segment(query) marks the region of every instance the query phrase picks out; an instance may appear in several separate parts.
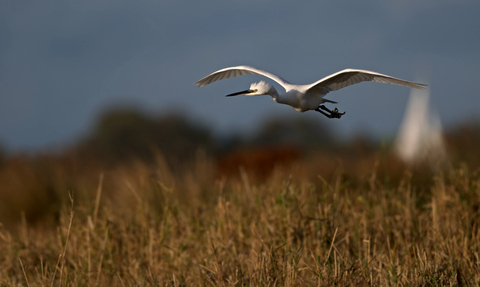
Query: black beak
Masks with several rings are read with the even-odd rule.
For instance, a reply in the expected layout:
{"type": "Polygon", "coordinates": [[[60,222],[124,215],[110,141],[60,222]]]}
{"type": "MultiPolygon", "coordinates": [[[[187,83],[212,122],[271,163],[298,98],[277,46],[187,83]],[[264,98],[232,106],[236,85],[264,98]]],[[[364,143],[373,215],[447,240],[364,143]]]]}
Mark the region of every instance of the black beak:
{"type": "Polygon", "coordinates": [[[240,91],[242,92],[233,93],[225,96],[227,97],[241,95],[251,93],[255,92],[254,91],[249,89],[250,90],[240,91]]]}

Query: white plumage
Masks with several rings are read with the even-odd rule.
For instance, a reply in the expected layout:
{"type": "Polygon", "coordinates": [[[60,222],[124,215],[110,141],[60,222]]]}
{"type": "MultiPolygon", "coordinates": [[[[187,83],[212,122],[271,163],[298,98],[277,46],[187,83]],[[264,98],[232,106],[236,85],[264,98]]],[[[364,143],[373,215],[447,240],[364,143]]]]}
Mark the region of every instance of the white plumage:
{"type": "Polygon", "coordinates": [[[285,89],[285,93],[279,94],[273,86],[263,81],[252,84],[248,90],[228,95],[229,96],[234,96],[243,94],[251,96],[262,95],[270,95],[275,102],[290,105],[298,111],[303,112],[310,110],[314,110],[319,112],[330,118],[339,118],[345,113],[339,113],[337,109],[332,111],[328,109],[322,104],[326,102],[337,103],[323,98],[329,91],[335,91],[345,87],[365,81],[375,81],[380,83],[384,83],[404,86],[412,88],[425,90],[424,84],[415,83],[371,71],[355,69],[346,69],[323,78],[318,81],[308,85],[294,85],[276,75],[254,67],[248,66],[237,66],[221,69],[203,78],[194,84],[200,87],[207,85],[220,80],[231,78],[248,74],[258,74],[269,78],[275,81],[285,89]]]}

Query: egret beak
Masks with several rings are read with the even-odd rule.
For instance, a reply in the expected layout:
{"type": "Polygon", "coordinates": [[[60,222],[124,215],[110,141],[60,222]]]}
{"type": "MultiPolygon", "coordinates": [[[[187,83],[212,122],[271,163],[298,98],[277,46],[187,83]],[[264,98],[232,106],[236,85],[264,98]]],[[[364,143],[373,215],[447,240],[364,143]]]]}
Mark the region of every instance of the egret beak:
{"type": "Polygon", "coordinates": [[[241,95],[251,93],[255,92],[254,91],[249,89],[250,90],[240,91],[242,92],[233,93],[225,96],[227,97],[241,95]]]}

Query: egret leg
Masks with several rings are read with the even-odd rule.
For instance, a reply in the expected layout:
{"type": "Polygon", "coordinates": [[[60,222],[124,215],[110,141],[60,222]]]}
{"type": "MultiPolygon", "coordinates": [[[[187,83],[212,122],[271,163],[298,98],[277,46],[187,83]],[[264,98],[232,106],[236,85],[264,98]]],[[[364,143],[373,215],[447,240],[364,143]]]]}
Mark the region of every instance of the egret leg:
{"type": "Polygon", "coordinates": [[[319,112],[329,118],[331,118],[331,115],[326,113],[322,111],[318,108],[314,110],[318,112],[319,112]]]}
{"type": "Polygon", "coordinates": [[[340,117],[346,113],[347,112],[340,113],[336,107],[333,111],[327,108],[323,105],[321,105],[316,109],[314,110],[321,113],[327,117],[330,118],[342,118],[340,117]],[[328,114],[322,111],[323,110],[328,112],[328,114]]]}

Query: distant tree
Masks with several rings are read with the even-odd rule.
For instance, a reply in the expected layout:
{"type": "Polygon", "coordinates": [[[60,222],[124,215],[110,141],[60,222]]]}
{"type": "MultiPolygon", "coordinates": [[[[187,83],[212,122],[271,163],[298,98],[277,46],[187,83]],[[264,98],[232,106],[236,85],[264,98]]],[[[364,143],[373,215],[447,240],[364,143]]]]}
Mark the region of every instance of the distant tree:
{"type": "Polygon", "coordinates": [[[2,144],[0,142],[0,165],[2,165],[5,161],[6,157],[6,153],[4,149],[2,144]]]}
{"type": "Polygon", "coordinates": [[[333,146],[336,140],[335,136],[329,127],[320,120],[317,120],[306,117],[291,117],[287,118],[274,118],[267,120],[255,134],[252,139],[252,142],[256,144],[273,144],[294,145],[306,148],[328,148],[333,146]]]}
{"type": "Polygon", "coordinates": [[[476,167],[480,166],[480,121],[477,117],[473,119],[470,119],[463,122],[447,128],[445,134],[445,136],[448,148],[454,160],[462,161],[476,167]]]}
{"type": "Polygon", "coordinates": [[[149,116],[139,111],[130,109],[124,109],[122,110],[115,110],[106,112],[99,120],[95,126],[90,136],[82,146],[93,152],[102,159],[110,161],[124,160],[133,157],[148,161],[152,159],[155,152],[160,151],[170,163],[186,161],[192,159],[195,155],[198,149],[213,153],[216,147],[214,140],[209,130],[195,123],[191,122],[182,116],[173,114],[156,117],[149,116]]]}

